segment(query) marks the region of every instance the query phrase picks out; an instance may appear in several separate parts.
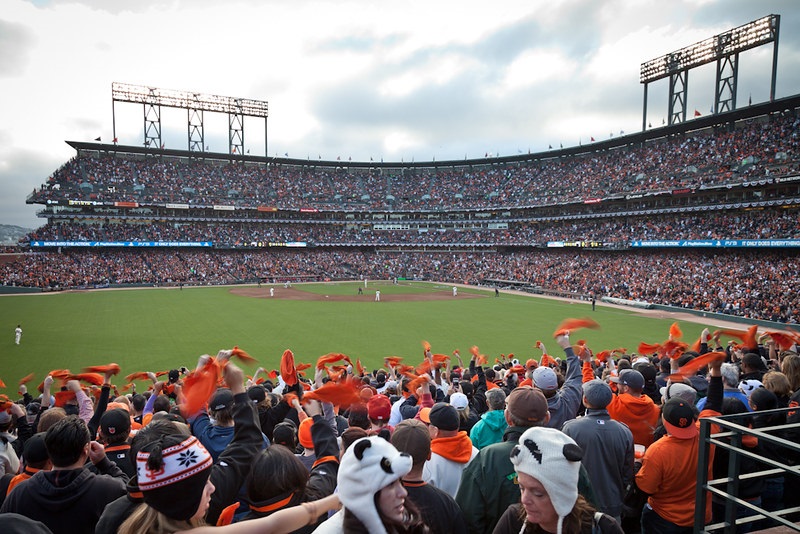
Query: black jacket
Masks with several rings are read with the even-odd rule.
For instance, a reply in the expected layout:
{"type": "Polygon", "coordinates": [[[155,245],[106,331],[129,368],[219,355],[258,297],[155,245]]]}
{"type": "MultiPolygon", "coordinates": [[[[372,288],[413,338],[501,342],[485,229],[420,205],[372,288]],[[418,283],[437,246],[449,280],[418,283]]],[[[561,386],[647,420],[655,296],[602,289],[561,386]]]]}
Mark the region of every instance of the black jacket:
{"type": "Polygon", "coordinates": [[[239,497],[239,492],[245,480],[256,455],[260,453],[263,443],[263,437],[259,424],[255,407],[246,393],[241,393],[234,396],[234,406],[232,412],[234,423],[234,435],[230,444],[226,447],[212,467],[210,479],[215,488],[206,517],[207,524],[216,524],[218,518],[223,509],[237,501],[239,497]]]}
{"type": "Polygon", "coordinates": [[[0,513],[9,512],[17,513],[43,523],[55,534],[70,534],[93,533],[97,522],[108,503],[125,494],[125,475],[116,465],[104,458],[97,466],[102,475],[98,475],[85,468],[69,470],[39,471],[31,478],[16,487],[8,496],[0,509],[0,513]]]}
{"type": "MultiPolygon", "coordinates": [[[[293,493],[288,502],[282,505],[277,504],[290,496],[288,495],[279,495],[265,502],[256,502],[250,503],[250,512],[243,518],[247,520],[267,516],[279,510],[296,506],[304,502],[314,501],[332,494],[336,488],[339,463],[338,457],[339,449],[336,436],[329,422],[322,415],[315,415],[311,429],[312,438],[317,459],[310,472],[309,478],[304,494],[293,493]]],[[[313,532],[321,521],[294,531],[297,534],[307,534],[313,532]]]]}
{"type": "Polygon", "coordinates": [[[106,506],[96,526],[95,534],[116,534],[121,525],[132,513],[138,506],[144,502],[141,492],[138,487],[137,479],[134,476],[128,483],[126,488],[127,494],[113,501],[106,506]]]}

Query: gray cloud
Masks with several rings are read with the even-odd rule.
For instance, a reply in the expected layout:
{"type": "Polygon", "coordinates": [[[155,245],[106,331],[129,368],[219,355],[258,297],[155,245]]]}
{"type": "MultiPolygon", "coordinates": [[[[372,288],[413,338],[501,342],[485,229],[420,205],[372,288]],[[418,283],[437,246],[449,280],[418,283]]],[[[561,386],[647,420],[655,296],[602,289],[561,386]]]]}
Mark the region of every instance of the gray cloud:
{"type": "MultiPolygon", "coordinates": [[[[63,165],[64,161],[57,157],[49,157],[37,151],[23,150],[16,149],[0,156],[7,164],[0,167],[0,213],[2,213],[2,223],[31,228],[41,226],[45,222],[35,216],[36,211],[41,209],[41,205],[27,205],[25,200],[35,187],[39,187],[56,169],[63,165]]],[[[0,134],[0,142],[7,136],[0,134]]]]}
{"type": "Polygon", "coordinates": [[[24,71],[29,59],[29,55],[28,50],[35,40],[34,34],[26,27],[0,19],[0,49],[2,52],[0,55],[0,77],[15,77],[21,75],[24,71]]]}
{"type": "MultiPolygon", "coordinates": [[[[548,82],[539,86],[519,89],[501,98],[487,98],[487,93],[502,77],[505,68],[524,52],[556,37],[560,29],[540,26],[534,14],[498,29],[474,44],[436,47],[421,50],[400,62],[381,64],[360,78],[373,81],[366,84],[361,80],[350,80],[316,96],[311,105],[324,133],[316,140],[323,146],[333,145],[341,152],[368,148],[371,153],[381,150],[380,139],[393,129],[412,132],[427,153],[442,152],[436,149],[447,147],[447,158],[458,158],[455,154],[484,152],[514,153],[544,143],[537,124],[564,110],[564,95],[576,93],[575,81],[548,82]],[[431,80],[405,96],[381,96],[375,87],[421,65],[436,63],[437,59],[449,54],[463,55],[478,65],[443,84],[431,80]]],[[[639,86],[631,84],[627,89],[587,90],[587,94],[569,103],[571,113],[582,110],[588,113],[599,113],[598,102],[607,104],[604,113],[612,114],[629,106],[631,98],[641,99],[639,86]]],[[[597,30],[590,25],[591,13],[584,13],[580,21],[573,17],[571,24],[584,29],[568,52],[584,57],[599,41],[597,30]]],[[[564,23],[568,23],[572,13],[566,12],[564,23]]]]}

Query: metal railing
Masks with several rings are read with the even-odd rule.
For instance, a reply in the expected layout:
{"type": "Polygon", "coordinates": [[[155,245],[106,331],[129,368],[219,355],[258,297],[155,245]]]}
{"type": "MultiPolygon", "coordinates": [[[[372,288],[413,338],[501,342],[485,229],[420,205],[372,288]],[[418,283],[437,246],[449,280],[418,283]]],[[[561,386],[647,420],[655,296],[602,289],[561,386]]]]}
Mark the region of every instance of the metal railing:
{"type": "MultiPolygon", "coordinates": [[[[697,481],[694,533],[737,533],[737,527],[768,519],[774,522],[772,526],[782,525],[800,533],[800,525],[791,521],[790,514],[798,515],[800,506],[768,511],[741,497],[740,486],[749,482],[789,474],[800,477],[800,466],[792,464],[791,458],[800,458],[800,444],[780,437],[790,431],[800,431],[800,422],[754,429],[747,426],[746,420],[754,416],[753,412],[700,419],[700,443],[697,470],[697,481]],[[709,480],[709,464],[712,460],[711,446],[728,451],[728,470],[727,477],[709,480]],[[705,525],[705,511],[709,494],[717,497],[725,502],[725,514],[721,522],[705,525]],[[756,438],[760,444],[769,444],[785,452],[780,462],[758,453],[758,449],[752,451],[743,446],[743,439],[748,436],[756,438]],[[739,469],[743,457],[755,461],[761,467],[758,471],[742,474],[739,469]],[[738,507],[751,511],[753,515],[737,518],[738,507]]],[[[759,416],[795,412],[799,408],[785,408],[758,412],[759,416]]]]}

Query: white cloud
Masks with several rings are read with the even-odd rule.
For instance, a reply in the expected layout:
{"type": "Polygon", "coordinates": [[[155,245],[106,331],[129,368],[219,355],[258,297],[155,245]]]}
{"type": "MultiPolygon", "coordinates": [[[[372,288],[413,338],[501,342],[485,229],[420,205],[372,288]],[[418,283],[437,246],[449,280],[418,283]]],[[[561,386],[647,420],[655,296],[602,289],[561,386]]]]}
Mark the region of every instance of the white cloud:
{"type": "Polygon", "coordinates": [[[519,56],[505,69],[505,75],[495,90],[496,96],[501,97],[507,93],[527,87],[544,84],[551,81],[568,79],[575,76],[577,64],[573,59],[568,57],[558,50],[550,49],[530,49],[519,56]]]}

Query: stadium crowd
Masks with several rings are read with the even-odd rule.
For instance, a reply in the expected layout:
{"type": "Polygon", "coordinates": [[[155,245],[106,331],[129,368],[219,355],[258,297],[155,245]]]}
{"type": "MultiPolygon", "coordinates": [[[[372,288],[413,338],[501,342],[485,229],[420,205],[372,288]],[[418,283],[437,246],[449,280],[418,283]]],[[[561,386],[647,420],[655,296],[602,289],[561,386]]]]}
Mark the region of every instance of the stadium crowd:
{"type": "Polygon", "coordinates": [[[135,159],[123,156],[93,157],[87,155],[73,159],[56,172],[29,200],[38,203],[62,199],[156,203],[188,203],[194,205],[270,206],[285,209],[312,207],[323,209],[350,207],[362,209],[436,209],[506,207],[556,204],[620,195],[730,185],[796,174],[799,169],[800,120],[792,112],[739,124],[732,132],[722,128],[656,140],[647,144],[562,158],[554,157],[527,162],[451,167],[405,168],[388,170],[341,167],[317,167],[311,163],[262,165],[185,162],[160,158],[135,159]]]}
{"type": "Polygon", "coordinates": [[[369,252],[346,249],[341,250],[319,249],[288,250],[275,246],[269,249],[216,251],[212,250],[143,250],[119,249],[99,251],[73,248],[59,252],[32,252],[20,255],[13,261],[0,264],[0,279],[5,286],[39,287],[44,290],[93,287],[111,284],[200,284],[205,285],[263,281],[350,279],[407,279],[482,284],[489,280],[520,282],[536,287],[600,298],[604,296],[787,323],[800,323],[800,298],[796,290],[797,253],[772,251],[686,250],[621,251],[537,250],[502,253],[490,252],[369,252]]]}
{"type": "MultiPolygon", "coordinates": [[[[429,345],[418,362],[387,356],[381,369],[369,370],[342,354],[330,353],[313,362],[297,362],[289,349],[281,356],[280,371],[259,368],[248,378],[234,360],[257,366],[257,361],[238,348],[200,357],[192,371],[174,357],[170,371],[142,370],[122,378],[117,364],[89,366],[76,375],[65,369],[51,371],[37,389],[27,387],[33,376],[20,379],[17,400],[0,394],[0,527],[4,533],[54,533],[227,532],[492,533],[543,532],[557,534],[691,532],[697,516],[701,525],[724,520],[725,501],[706,493],[706,510],[695,511],[701,418],[738,414],[738,422],[797,444],[798,429],[777,426],[799,422],[800,412],[774,409],[798,406],[800,399],[800,337],[787,340],[751,328],[746,335],[705,329],[694,345],[683,344],[677,323],[670,328],[670,345],[627,351],[600,351],[572,342],[569,336],[592,321],[567,319],[554,331],[554,354],[538,341],[542,356],[524,362],[502,355],[492,364],[475,349],[466,364],[459,353],[434,355],[429,345]],[[742,343],[723,343],[734,334],[742,343]]],[[[758,458],[796,466],[797,453],[760,439],[739,442],[747,451],[735,474],[726,449],[710,446],[708,479],[742,475],[736,496],[770,513],[798,506],[800,477],[790,471],[777,473],[758,458]]],[[[737,527],[744,532],[773,525],[769,517],[737,527]]],[[[737,518],[757,514],[738,504],[737,518]]]]}
{"type": "Polygon", "coordinates": [[[119,222],[90,221],[80,222],[52,221],[30,233],[23,242],[34,240],[195,242],[210,241],[218,248],[246,246],[252,243],[301,241],[321,245],[358,245],[381,246],[401,244],[407,246],[461,244],[485,246],[543,244],[549,241],[589,241],[628,246],[633,240],[800,239],[800,213],[797,209],[769,208],[756,210],[705,213],[701,215],[673,214],[559,221],[510,221],[505,229],[446,228],[440,223],[422,223],[424,230],[377,230],[370,226],[343,222],[315,223],[239,222],[223,219],[211,222],[158,222],[150,220],[119,222]]]}

